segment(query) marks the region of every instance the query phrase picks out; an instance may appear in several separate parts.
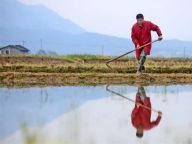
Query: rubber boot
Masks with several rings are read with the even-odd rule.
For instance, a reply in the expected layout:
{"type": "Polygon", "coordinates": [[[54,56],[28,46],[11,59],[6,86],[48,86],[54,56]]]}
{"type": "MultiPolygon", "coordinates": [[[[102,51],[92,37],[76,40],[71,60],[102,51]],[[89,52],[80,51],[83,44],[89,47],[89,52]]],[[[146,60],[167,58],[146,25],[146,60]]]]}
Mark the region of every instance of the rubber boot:
{"type": "Polygon", "coordinates": [[[146,97],[146,93],[144,87],[138,87],[138,92],[140,95],[140,97],[143,103],[144,103],[145,100],[147,96],[146,97]]]}
{"type": "Polygon", "coordinates": [[[138,61],[138,65],[137,72],[140,73],[144,72],[145,70],[144,64],[146,59],[146,56],[141,56],[140,60],[138,61]]]}
{"type": "Polygon", "coordinates": [[[143,50],[140,56],[140,60],[139,58],[138,63],[137,74],[144,72],[145,70],[144,64],[146,60],[146,55],[144,51],[145,50],[143,50]]]}

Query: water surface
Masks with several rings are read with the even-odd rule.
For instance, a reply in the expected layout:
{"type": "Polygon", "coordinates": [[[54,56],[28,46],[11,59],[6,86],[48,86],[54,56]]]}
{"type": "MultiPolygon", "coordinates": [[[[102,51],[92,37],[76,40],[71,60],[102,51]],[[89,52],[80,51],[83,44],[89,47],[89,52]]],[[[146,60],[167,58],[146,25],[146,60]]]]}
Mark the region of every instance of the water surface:
{"type": "MultiPolygon", "coordinates": [[[[121,97],[106,91],[106,86],[73,86],[53,87],[37,88],[39,87],[17,89],[11,88],[0,88],[0,144],[24,144],[28,142],[50,144],[48,143],[61,144],[112,144],[135,144],[139,143],[158,144],[184,144],[184,143],[188,144],[192,143],[192,132],[190,128],[192,125],[192,85],[187,85],[183,86],[179,85],[175,85],[171,86],[152,86],[144,87],[147,95],[151,99],[152,108],[162,111],[163,115],[159,125],[149,130],[144,132],[143,138],[136,138],[136,130],[133,126],[131,120],[131,114],[135,104],[121,97]]],[[[137,91],[137,87],[125,85],[116,85],[109,88],[131,99],[135,100],[137,91]]],[[[152,111],[151,120],[155,120],[158,114],[152,111]]]]}

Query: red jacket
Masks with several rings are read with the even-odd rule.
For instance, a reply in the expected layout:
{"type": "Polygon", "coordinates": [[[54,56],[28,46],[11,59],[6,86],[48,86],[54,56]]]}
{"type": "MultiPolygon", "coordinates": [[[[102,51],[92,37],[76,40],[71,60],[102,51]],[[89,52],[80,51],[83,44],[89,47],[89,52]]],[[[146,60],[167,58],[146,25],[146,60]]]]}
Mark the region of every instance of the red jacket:
{"type": "MultiPolygon", "coordinates": [[[[151,35],[151,31],[156,31],[157,35],[160,36],[162,35],[161,31],[158,26],[149,21],[144,21],[142,25],[142,27],[140,27],[137,23],[133,25],[132,30],[131,36],[132,40],[135,45],[135,47],[138,45],[143,45],[152,41],[151,35]]],[[[151,45],[149,45],[144,48],[146,54],[149,55],[150,55],[151,47],[151,45]]],[[[142,50],[140,49],[141,50],[136,50],[136,58],[139,59],[140,55],[142,50]]]]}
{"type": "MultiPolygon", "coordinates": [[[[149,130],[154,127],[158,125],[161,119],[161,118],[159,115],[156,120],[151,122],[151,111],[146,109],[146,108],[141,107],[141,105],[138,109],[136,105],[135,104],[135,108],[133,109],[131,117],[132,117],[132,125],[137,129],[140,124],[142,124],[142,125],[144,129],[145,130],[149,130]]],[[[151,108],[151,105],[150,98],[148,97],[145,99],[144,104],[141,100],[139,94],[137,94],[136,97],[136,102],[143,104],[148,107],[151,108]]]]}

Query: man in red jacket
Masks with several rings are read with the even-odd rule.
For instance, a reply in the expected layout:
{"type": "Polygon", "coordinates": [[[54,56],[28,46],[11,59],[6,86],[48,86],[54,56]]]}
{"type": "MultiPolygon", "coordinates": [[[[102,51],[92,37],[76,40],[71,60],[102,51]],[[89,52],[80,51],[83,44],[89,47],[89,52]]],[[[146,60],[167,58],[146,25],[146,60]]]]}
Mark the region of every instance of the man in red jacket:
{"type": "Polygon", "coordinates": [[[152,121],[151,123],[151,110],[149,110],[141,106],[142,105],[146,106],[150,108],[151,108],[151,105],[150,98],[146,96],[145,91],[143,87],[138,87],[138,91],[136,95],[136,104],[132,112],[131,117],[132,121],[132,125],[137,129],[136,136],[140,138],[143,137],[144,130],[149,130],[158,125],[160,122],[162,114],[161,112],[158,112],[158,116],[155,121],[152,121]]]}
{"type": "Polygon", "coordinates": [[[132,30],[131,37],[134,44],[135,44],[136,50],[136,58],[138,62],[137,72],[138,74],[145,71],[144,62],[145,64],[146,56],[149,55],[150,55],[151,47],[151,45],[149,45],[141,49],[136,49],[138,48],[143,45],[148,43],[152,41],[151,35],[151,31],[156,31],[156,32],[159,37],[159,41],[161,41],[163,39],[161,31],[158,26],[149,21],[145,21],[144,18],[143,14],[139,14],[136,16],[137,22],[137,23],[133,25],[132,30]]]}

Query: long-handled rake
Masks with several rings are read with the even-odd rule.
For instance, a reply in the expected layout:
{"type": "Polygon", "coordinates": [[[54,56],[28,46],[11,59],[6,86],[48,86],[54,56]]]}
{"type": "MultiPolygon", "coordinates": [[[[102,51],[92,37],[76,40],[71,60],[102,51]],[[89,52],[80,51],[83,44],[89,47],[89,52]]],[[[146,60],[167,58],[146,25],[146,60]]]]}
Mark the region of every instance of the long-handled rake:
{"type": "MultiPolygon", "coordinates": [[[[109,88],[110,85],[107,85],[106,87],[106,91],[110,92],[123,98],[127,100],[136,104],[136,101],[133,100],[121,94],[110,89],[109,88]]],[[[157,110],[146,106],[142,104],[139,105],[144,108],[154,112],[158,113],[161,112],[157,110]]]]}
{"type": "MultiPolygon", "coordinates": [[[[110,63],[117,60],[118,59],[133,52],[137,50],[138,49],[144,48],[145,47],[149,45],[158,41],[160,40],[157,40],[159,39],[155,40],[146,44],[143,45],[136,49],[134,49],[121,55],[111,59],[105,62],[106,66],[112,70],[114,70],[109,66],[109,62],[110,63]]],[[[96,65],[91,66],[93,67],[88,68],[88,70],[86,71],[92,70],[96,65]]]]}
{"type": "Polygon", "coordinates": [[[111,69],[111,70],[113,69],[109,66],[109,62],[110,63],[117,60],[118,59],[133,52],[137,50],[137,49],[141,49],[149,45],[158,41],[160,40],[158,39],[156,40],[155,40],[146,44],[143,45],[138,48],[125,53],[121,55],[111,59],[105,62],[107,67],[111,69]]]}

